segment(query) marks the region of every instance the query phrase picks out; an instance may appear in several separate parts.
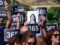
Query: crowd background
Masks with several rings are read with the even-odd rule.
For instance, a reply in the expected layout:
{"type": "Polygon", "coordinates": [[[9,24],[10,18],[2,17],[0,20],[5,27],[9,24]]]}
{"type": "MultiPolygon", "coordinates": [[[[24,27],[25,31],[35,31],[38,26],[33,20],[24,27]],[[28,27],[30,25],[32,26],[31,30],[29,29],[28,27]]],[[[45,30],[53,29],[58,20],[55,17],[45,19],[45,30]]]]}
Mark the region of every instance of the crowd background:
{"type": "MultiPolygon", "coordinates": [[[[29,11],[29,10],[34,10],[33,8],[30,7],[30,6],[27,6],[28,5],[21,4],[17,2],[14,0],[14,1],[11,1],[11,0],[4,0],[4,8],[6,10],[6,13],[7,13],[7,18],[0,18],[0,26],[2,26],[4,29],[11,29],[11,27],[12,27],[12,29],[21,29],[22,34],[19,33],[19,34],[17,34],[12,37],[12,39],[9,40],[9,45],[36,45],[37,44],[37,45],[47,45],[50,44],[50,45],[55,45],[56,44],[56,45],[59,45],[60,43],[59,41],[60,41],[59,37],[60,38],[60,31],[59,31],[59,28],[60,28],[60,13],[59,13],[60,12],[60,7],[52,7],[48,9],[48,15],[47,15],[47,18],[45,16],[42,16],[40,18],[42,20],[42,22],[40,22],[41,23],[41,32],[42,32],[42,35],[41,35],[37,37],[33,34],[31,32],[28,31],[28,27],[27,26],[29,23],[26,20],[23,25],[19,23],[19,19],[17,19],[17,23],[13,23],[13,21],[12,21],[12,15],[13,15],[13,6],[18,5],[18,6],[22,6],[25,7],[26,11],[29,11]],[[47,32],[44,24],[45,20],[47,20],[46,23],[58,23],[58,28],[51,29],[50,31],[47,32]],[[53,36],[56,32],[57,36],[55,35],[55,37],[57,37],[57,39],[54,39],[54,36],[53,36]],[[28,43],[29,41],[32,40],[32,42],[34,44],[28,43]],[[38,41],[36,42],[36,40],[38,41]],[[56,40],[58,40],[57,42],[56,40]],[[49,41],[51,41],[50,43],[49,41]],[[49,32],[51,32],[49,33],[49,32]],[[31,39],[29,40],[29,39],[31,39]],[[10,41],[10,40],[12,40],[10,41]],[[12,26],[13,26],[13,27],[12,26]],[[58,33],[58,34],[57,33],[58,33]],[[57,37],[58,36],[58,37],[57,37]],[[15,38],[15,39],[14,38],[15,38]],[[55,41],[55,42],[54,42],[55,41]],[[52,42],[53,42],[53,43],[52,42]],[[59,42],[59,43],[58,42],[59,42]],[[58,44],[57,43],[58,43],[58,44]]],[[[21,16],[21,14],[20,13],[17,14],[16,17],[19,18],[19,16],[21,16]]]]}
{"type": "MultiPolygon", "coordinates": [[[[56,7],[52,6],[53,7],[47,8],[48,10],[47,22],[50,23],[58,23],[58,27],[60,27],[60,12],[59,14],[60,10],[60,7],[56,7]],[[51,17],[51,18],[50,19],[50,17],[51,17]]],[[[6,0],[9,6],[8,10],[9,8],[9,12],[12,16],[13,14],[13,6],[15,6],[15,5],[24,7],[26,10],[26,11],[33,10],[34,10],[31,6],[19,3],[18,1],[14,0],[10,1],[12,0],[6,0]]],[[[3,23],[6,23],[6,21],[3,21],[3,23]]],[[[1,10],[1,9],[0,8],[0,10],[1,10]]],[[[5,20],[6,20],[6,19],[5,18],[5,20]]]]}

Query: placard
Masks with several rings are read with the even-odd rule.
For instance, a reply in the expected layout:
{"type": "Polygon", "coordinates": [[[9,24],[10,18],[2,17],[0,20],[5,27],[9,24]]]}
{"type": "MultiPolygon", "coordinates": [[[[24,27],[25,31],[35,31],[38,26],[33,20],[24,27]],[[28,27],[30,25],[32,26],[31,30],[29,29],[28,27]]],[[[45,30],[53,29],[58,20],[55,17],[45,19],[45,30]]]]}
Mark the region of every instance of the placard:
{"type": "Polygon", "coordinates": [[[38,11],[27,11],[27,22],[30,24],[38,24],[38,13],[39,15],[38,11]]]}
{"type": "Polygon", "coordinates": [[[18,6],[14,6],[13,9],[13,14],[17,14],[18,12],[18,8],[17,10],[18,6]]]}
{"type": "Polygon", "coordinates": [[[13,23],[17,23],[17,19],[20,19],[19,20],[20,24],[24,24],[25,20],[25,16],[23,15],[21,15],[17,18],[17,15],[13,15],[12,18],[13,23]]]}
{"type": "Polygon", "coordinates": [[[32,31],[30,32],[37,34],[35,33],[40,33],[40,26],[37,25],[39,24],[29,24],[28,27],[29,31],[32,31]]]}
{"type": "Polygon", "coordinates": [[[4,32],[4,41],[8,42],[9,39],[13,36],[18,33],[20,33],[20,30],[18,29],[5,29],[4,32]]]}
{"type": "Polygon", "coordinates": [[[38,11],[27,11],[27,22],[29,23],[28,25],[29,31],[32,31],[30,32],[37,34],[35,33],[40,33],[40,28],[38,24],[38,13],[39,15],[38,11]]]}
{"type": "Polygon", "coordinates": [[[13,9],[13,14],[22,13],[26,12],[25,11],[24,7],[18,6],[14,6],[13,9]]]}
{"type": "Polygon", "coordinates": [[[58,28],[58,24],[57,23],[54,23],[50,24],[46,24],[46,28],[48,32],[49,30],[54,28],[58,28]]]}
{"type": "Polygon", "coordinates": [[[45,7],[38,7],[34,10],[39,11],[39,16],[43,15],[46,16],[47,16],[48,12],[47,14],[47,8],[45,7]]]}
{"type": "Polygon", "coordinates": [[[25,12],[25,11],[24,7],[22,7],[18,6],[18,13],[25,12]]]}

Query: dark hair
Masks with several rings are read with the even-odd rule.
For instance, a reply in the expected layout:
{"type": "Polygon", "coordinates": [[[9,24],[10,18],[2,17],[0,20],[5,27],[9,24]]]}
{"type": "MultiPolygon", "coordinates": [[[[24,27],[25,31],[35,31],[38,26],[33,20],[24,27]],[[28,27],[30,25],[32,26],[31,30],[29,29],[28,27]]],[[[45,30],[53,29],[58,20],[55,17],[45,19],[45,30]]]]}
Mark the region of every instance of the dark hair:
{"type": "Polygon", "coordinates": [[[47,45],[51,45],[51,41],[52,43],[51,39],[53,35],[54,32],[56,31],[60,32],[60,30],[56,28],[54,28],[48,31],[47,43],[47,45]]]}
{"type": "Polygon", "coordinates": [[[32,38],[34,38],[34,42],[35,40],[34,45],[36,45],[36,36],[33,34],[27,31],[23,34],[18,33],[11,38],[9,40],[9,45],[14,45],[14,43],[23,45],[23,42],[27,42],[27,39],[32,38]]]}
{"type": "Polygon", "coordinates": [[[13,37],[9,39],[9,45],[14,45],[14,43],[21,44],[22,45],[23,39],[23,35],[19,33],[17,33],[17,34],[13,36],[13,37]]]}
{"type": "Polygon", "coordinates": [[[34,42],[33,45],[36,45],[36,38],[35,34],[34,34],[30,32],[25,32],[25,34],[24,35],[26,40],[24,41],[27,42],[29,38],[34,38],[34,42]]]}
{"type": "Polygon", "coordinates": [[[34,20],[36,24],[36,18],[34,14],[32,14],[31,13],[30,19],[32,15],[34,16],[34,20]]]}

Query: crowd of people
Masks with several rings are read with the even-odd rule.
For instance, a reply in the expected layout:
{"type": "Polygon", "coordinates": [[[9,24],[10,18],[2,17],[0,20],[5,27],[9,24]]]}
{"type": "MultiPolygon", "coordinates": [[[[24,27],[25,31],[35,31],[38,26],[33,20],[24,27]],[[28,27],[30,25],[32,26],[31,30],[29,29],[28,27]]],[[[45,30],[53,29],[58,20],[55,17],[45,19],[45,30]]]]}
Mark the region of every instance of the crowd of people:
{"type": "Polygon", "coordinates": [[[40,29],[41,35],[40,33],[38,34],[33,34],[33,33],[29,31],[28,27],[28,23],[29,24],[26,20],[23,25],[20,25],[19,18],[21,15],[19,12],[16,16],[17,18],[17,22],[15,24],[12,20],[11,15],[8,9],[8,5],[6,1],[6,0],[5,1],[4,3],[5,7],[7,13],[6,24],[3,24],[3,19],[5,18],[0,18],[0,27],[6,29],[20,29],[20,33],[15,34],[14,36],[9,39],[8,44],[11,45],[60,45],[60,29],[56,28],[50,29],[48,32],[45,25],[46,19],[46,17],[42,15],[39,17],[40,21],[39,23],[40,25],[40,29]],[[10,28],[12,24],[12,26],[14,27],[10,28]],[[37,37],[37,35],[38,35],[38,36],[37,37]]]}

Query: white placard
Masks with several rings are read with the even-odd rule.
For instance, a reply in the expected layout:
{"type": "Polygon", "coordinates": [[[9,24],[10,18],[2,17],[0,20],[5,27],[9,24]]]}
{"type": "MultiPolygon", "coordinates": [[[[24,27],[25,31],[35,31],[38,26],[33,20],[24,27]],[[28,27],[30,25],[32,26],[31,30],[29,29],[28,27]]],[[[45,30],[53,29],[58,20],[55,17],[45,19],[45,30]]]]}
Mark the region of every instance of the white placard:
{"type": "Polygon", "coordinates": [[[38,11],[27,11],[27,22],[31,24],[39,23],[38,22],[38,13],[39,15],[38,11]]]}

